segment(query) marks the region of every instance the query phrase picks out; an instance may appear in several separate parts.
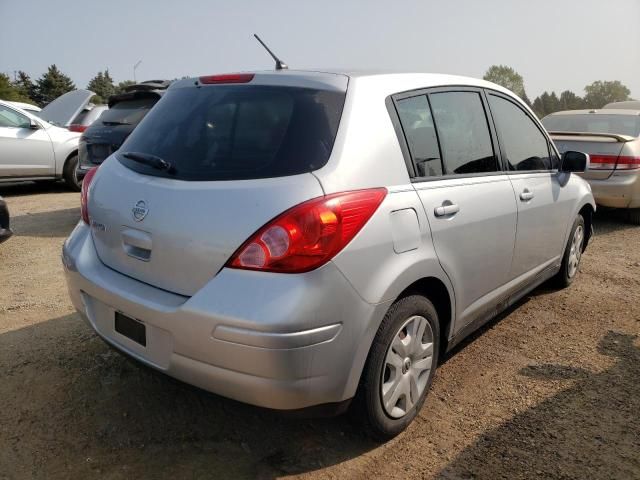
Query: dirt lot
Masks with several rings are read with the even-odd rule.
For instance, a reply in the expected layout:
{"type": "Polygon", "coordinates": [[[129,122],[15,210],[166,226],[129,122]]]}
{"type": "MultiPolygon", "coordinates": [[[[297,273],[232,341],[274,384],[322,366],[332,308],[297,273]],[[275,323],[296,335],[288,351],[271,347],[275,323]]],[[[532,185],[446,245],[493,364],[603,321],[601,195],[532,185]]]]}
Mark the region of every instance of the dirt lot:
{"type": "Polygon", "coordinates": [[[0,187],[12,213],[16,235],[0,249],[0,478],[267,478],[293,476],[305,478],[559,478],[640,478],[640,315],[640,228],[627,225],[611,212],[597,215],[597,235],[583,259],[579,278],[570,289],[558,292],[540,288],[500,319],[493,322],[450,355],[440,369],[422,412],[407,432],[383,446],[363,438],[347,418],[304,420],[287,418],[202,392],[140,367],[109,350],[75,314],[67,298],[60,260],[61,245],[79,218],[79,194],[66,192],[62,186],[30,186],[0,187]]]}

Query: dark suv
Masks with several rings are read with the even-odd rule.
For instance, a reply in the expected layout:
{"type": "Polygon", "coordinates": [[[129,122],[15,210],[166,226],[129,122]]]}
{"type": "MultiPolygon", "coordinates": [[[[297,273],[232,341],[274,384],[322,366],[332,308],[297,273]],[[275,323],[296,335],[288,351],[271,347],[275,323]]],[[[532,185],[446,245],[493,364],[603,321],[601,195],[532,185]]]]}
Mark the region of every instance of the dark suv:
{"type": "Polygon", "coordinates": [[[99,119],[86,129],[79,142],[79,172],[82,176],[91,168],[100,164],[112,153],[117,150],[142,119],[162,96],[172,81],[165,80],[151,80],[132,85],[126,88],[124,93],[111,96],[108,101],[109,109],[103,112],[99,119]]]}

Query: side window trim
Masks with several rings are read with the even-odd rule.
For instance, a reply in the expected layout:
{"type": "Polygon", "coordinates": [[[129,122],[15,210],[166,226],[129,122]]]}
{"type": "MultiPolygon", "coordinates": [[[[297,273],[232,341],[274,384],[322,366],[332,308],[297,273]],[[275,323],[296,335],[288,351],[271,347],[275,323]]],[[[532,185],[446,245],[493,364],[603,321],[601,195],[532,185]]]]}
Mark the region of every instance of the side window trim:
{"type": "Polygon", "coordinates": [[[429,92],[425,94],[431,115],[432,120],[434,127],[435,134],[440,160],[442,175],[434,177],[419,177],[422,178],[440,178],[447,175],[445,174],[446,170],[443,155],[443,151],[436,119],[433,113],[433,109],[431,100],[429,92]]]}
{"type": "Polygon", "coordinates": [[[396,134],[409,176],[410,180],[413,180],[416,176],[416,172],[403,128],[400,121],[395,102],[394,95],[390,95],[385,100],[386,107],[396,134]]]}
{"type": "Polygon", "coordinates": [[[551,163],[551,153],[556,151],[549,148],[554,144],[537,118],[535,118],[525,109],[510,97],[496,90],[485,88],[485,92],[487,107],[492,119],[493,126],[494,126],[500,149],[500,156],[502,160],[502,167],[507,175],[515,175],[537,173],[549,173],[558,172],[557,168],[538,170],[514,171],[509,169],[508,163],[506,157],[503,152],[503,142],[492,114],[488,96],[491,95],[500,98],[509,102],[525,114],[526,117],[530,119],[545,139],[547,142],[549,156],[549,160],[551,163]]]}
{"type": "Polygon", "coordinates": [[[410,179],[412,183],[417,183],[456,179],[502,175],[507,173],[503,160],[496,129],[494,125],[492,116],[485,93],[483,88],[464,85],[449,85],[415,89],[390,95],[386,100],[387,107],[408,169],[410,179]],[[433,176],[421,177],[417,176],[417,166],[414,164],[405,134],[397,112],[396,101],[408,98],[425,95],[432,113],[432,120],[434,124],[440,157],[444,169],[444,159],[442,153],[441,143],[436,120],[433,115],[431,104],[430,93],[444,93],[447,92],[474,92],[479,93],[490,135],[493,152],[497,160],[498,171],[461,174],[446,174],[439,176],[433,176]]]}

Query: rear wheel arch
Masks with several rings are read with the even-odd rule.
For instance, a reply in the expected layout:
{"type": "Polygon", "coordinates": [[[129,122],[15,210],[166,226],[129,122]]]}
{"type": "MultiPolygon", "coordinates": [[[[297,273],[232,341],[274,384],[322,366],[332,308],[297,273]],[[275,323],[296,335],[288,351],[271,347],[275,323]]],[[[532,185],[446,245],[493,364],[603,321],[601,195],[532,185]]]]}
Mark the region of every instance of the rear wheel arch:
{"type": "Polygon", "coordinates": [[[386,311],[381,314],[379,321],[370,331],[370,339],[362,356],[358,356],[359,360],[352,367],[351,381],[355,381],[356,388],[362,377],[365,364],[371,353],[374,338],[377,332],[380,328],[387,311],[400,299],[413,295],[420,295],[430,300],[433,304],[438,315],[440,336],[440,351],[443,355],[447,350],[449,338],[453,324],[454,299],[453,293],[442,280],[436,277],[423,277],[414,281],[406,287],[389,303],[386,311]]]}
{"type": "Polygon", "coordinates": [[[440,325],[440,352],[444,354],[447,350],[448,343],[450,336],[453,323],[453,299],[446,285],[439,279],[435,277],[424,277],[414,282],[402,291],[400,295],[393,301],[395,302],[404,297],[414,294],[424,296],[432,302],[437,312],[440,325]]]}
{"type": "MultiPolygon", "coordinates": [[[[413,282],[400,293],[390,305],[376,331],[360,374],[356,392],[350,411],[369,435],[378,440],[388,440],[404,430],[413,420],[418,413],[428,392],[441,356],[446,352],[452,319],[453,301],[449,290],[443,281],[434,277],[424,277],[413,282]],[[418,397],[414,398],[413,383],[411,389],[411,398],[415,403],[409,403],[403,416],[393,416],[383,398],[386,394],[383,386],[386,376],[389,352],[396,336],[398,325],[402,330],[402,325],[416,320],[430,324],[429,330],[433,334],[431,361],[427,367],[429,371],[426,386],[416,387],[418,397]]],[[[411,375],[413,361],[417,367],[418,362],[413,355],[417,352],[413,349],[404,353],[405,359],[401,377],[405,379],[411,375]]],[[[394,402],[398,398],[397,390],[388,401],[394,402]]],[[[396,368],[390,371],[398,371],[397,363],[390,361],[396,368]]]]}
{"type": "Polygon", "coordinates": [[[63,164],[63,168],[64,170],[64,165],[66,165],[69,160],[73,157],[78,155],[79,151],[77,148],[76,149],[72,151],[67,155],[63,164]]]}

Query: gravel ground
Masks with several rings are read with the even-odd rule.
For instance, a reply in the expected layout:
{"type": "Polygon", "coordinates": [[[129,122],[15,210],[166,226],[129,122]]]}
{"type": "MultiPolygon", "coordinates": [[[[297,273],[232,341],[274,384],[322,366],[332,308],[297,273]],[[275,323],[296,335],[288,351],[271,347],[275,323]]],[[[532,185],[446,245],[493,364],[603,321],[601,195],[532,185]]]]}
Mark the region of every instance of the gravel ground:
{"type": "Polygon", "coordinates": [[[286,477],[315,478],[464,478],[640,479],[640,228],[627,225],[618,214],[598,213],[595,223],[597,234],[583,259],[579,277],[571,288],[560,292],[541,287],[451,353],[438,370],[432,390],[418,418],[406,432],[387,444],[376,444],[364,438],[346,417],[318,420],[293,419],[217,397],[142,368],[108,349],[74,313],[67,296],[60,260],[61,245],[79,218],[79,194],[65,192],[63,185],[0,187],[10,208],[16,235],[0,248],[0,478],[263,478],[286,477]]]}

